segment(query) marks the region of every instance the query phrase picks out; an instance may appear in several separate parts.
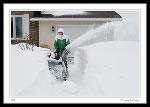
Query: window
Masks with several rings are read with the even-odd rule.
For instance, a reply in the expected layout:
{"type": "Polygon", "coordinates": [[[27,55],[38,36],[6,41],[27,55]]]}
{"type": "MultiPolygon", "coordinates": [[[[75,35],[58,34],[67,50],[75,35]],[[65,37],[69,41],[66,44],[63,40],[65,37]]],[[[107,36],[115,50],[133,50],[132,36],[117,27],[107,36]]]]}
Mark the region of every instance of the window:
{"type": "Polygon", "coordinates": [[[12,17],[11,18],[11,38],[22,38],[22,33],[23,35],[22,30],[23,32],[22,25],[22,17],[20,16],[21,17],[17,16],[16,17],[14,16],[12,17]]]}
{"type": "Polygon", "coordinates": [[[15,21],[16,33],[16,38],[22,38],[22,17],[15,17],[15,21]]]}
{"type": "Polygon", "coordinates": [[[25,14],[23,15],[11,15],[11,39],[23,39],[23,41],[26,37],[25,36],[29,35],[29,14],[25,14]]]}

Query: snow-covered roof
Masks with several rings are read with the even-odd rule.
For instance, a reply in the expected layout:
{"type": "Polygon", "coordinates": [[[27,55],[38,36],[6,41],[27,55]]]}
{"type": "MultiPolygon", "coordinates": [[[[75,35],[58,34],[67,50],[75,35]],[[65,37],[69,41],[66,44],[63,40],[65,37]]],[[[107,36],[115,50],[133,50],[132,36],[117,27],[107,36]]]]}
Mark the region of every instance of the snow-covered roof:
{"type": "Polygon", "coordinates": [[[69,11],[41,11],[41,13],[40,14],[36,14],[33,16],[32,17],[30,20],[33,21],[48,20],[61,20],[59,21],[63,20],[70,21],[76,20],[80,21],[78,20],[84,21],[85,19],[85,21],[89,20],[93,21],[91,20],[96,21],[111,21],[122,20],[122,18],[119,14],[114,11],[73,11],[69,10],[71,11],[67,10],[69,11]]]}
{"type": "Polygon", "coordinates": [[[41,14],[53,14],[51,15],[56,16],[69,15],[78,15],[83,14],[81,15],[85,14],[89,14],[88,13],[84,11],[79,11],[71,10],[68,10],[64,11],[41,11],[41,14]]]}

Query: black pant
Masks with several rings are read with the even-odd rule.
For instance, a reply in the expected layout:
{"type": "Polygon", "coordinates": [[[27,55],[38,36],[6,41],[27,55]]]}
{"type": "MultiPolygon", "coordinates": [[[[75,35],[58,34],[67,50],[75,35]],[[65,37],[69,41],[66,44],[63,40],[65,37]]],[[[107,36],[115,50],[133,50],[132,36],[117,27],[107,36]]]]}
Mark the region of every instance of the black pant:
{"type": "MultiPolygon", "coordinates": [[[[62,55],[63,50],[62,52],[62,50],[58,50],[54,53],[56,54],[55,57],[56,60],[59,60],[62,55]]],[[[66,57],[64,58],[64,56],[62,59],[64,62],[67,70],[67,67],[68,69],[67,64],[66,57]]]]}

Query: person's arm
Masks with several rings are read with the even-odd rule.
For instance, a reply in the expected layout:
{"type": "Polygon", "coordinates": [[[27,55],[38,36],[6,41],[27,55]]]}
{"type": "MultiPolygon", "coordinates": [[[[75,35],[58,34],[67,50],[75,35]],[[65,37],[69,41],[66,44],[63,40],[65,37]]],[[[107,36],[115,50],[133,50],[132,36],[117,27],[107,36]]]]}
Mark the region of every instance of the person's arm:
{"type": "Polygon", "coordinates": [[[54,48],[57,49],[58,49],[57,39],[57,35],[55,38],[54,44],[54,48]]]}
{"type": "Polygon", "coordinates": [[[70,43],[69,38],[68,41],[66,43],[68,46],[70,43]]]}
{"type": "Polygon", "coordinates": [[[66,46],[70,44],[70,42],[68,36],[67,37],[66,42],[66,46]]]}

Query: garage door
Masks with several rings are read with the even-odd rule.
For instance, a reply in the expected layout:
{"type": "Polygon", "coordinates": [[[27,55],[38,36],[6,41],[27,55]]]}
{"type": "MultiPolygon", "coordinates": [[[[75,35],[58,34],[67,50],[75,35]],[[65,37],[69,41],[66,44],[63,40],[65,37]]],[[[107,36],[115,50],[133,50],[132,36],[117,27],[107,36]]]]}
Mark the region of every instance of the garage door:
{"type": "MultiPolygon", "coordinates": [[[[65,26],[57,26],[57,31],[59,27],[60,28],[63,28],[66,35],[68,35],[71,42],[82,35],[83,34],[90,30],[91,28],[95,28],[99,26],[90,26],[92,25],[86,26],[75,26],[77,25],[73,26],[69,26],[67,25],[65,26]]],[[[103,36],[101,39],[105,39],[103,36]]]]}

